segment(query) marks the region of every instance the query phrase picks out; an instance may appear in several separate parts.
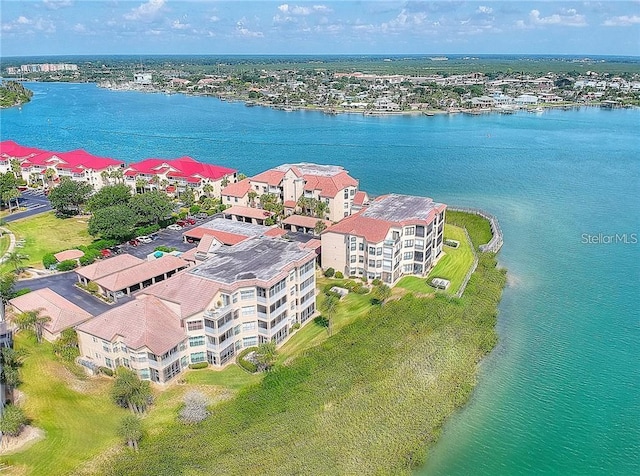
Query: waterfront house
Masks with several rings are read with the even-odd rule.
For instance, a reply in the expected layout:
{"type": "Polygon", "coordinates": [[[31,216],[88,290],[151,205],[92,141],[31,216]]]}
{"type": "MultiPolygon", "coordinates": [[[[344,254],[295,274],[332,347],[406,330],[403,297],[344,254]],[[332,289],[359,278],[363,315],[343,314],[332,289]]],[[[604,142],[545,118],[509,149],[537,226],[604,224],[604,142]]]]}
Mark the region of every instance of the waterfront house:
{"type": "Polygon", "coordinates": [[[327,229],[321,234],[322,250],[322,267],[326,269],[331,268],[342,273],[346,276],[363,276],[369,279],[379,279],[392,286],[404,275],[425,276],[439,258],[442,252],[446,204],[435,203],[431,198],[394,194],[378,197],[366,207],[327,229]]]}
{"type": "Polygon", "coordinates": [[[301,246],[297,243],[258,237],[253,237],[235,246],[220,248],[205,262],[181,272],[169,279],[144,289],[134,299],[77,327],[81,358],[97,366],[103,366],[115,369],[119,364],[135,370],[141,378],[160,383],[168,382],[190,365],[206,362],[219,369],[231,362],[243,348],[252,347],[264,342],[273,341],[279,346],[289,338],[292,325],[306,325],[315,314],[315,251],[301,246]]]}
{"type": "Polygon", "coordinates": [[[171,160],[167,159],[153,158],[130,164],[123,172],[125,182],[134,190],[162,190],[170,194],[179,194],[188,188],[192,189],[197,199],[203,195],[219,197],[222,188],[231,183],[236,183],[237,170],[225,167],[198,162],[189,156],[171,160]]]}
{"type": "Polygon", "coordinates": [[[111,158],[95,156],[81,149],[68,152],[52,152],[21,146],[12,141],[3,141],[0,145],[0,172],[12,171],[11,163],[14,159],[20,166],[20,174],[26,183],[47,186],[58,184],[61,178],[66,177],[72,180],[84,182],[93,186],[94,190],[98,190],[109,183],[109,178],[120,171],[124,166],[124,162],[111,158]]]}
{"type": "Polygon", "coordinates": [[[309,163],[299,163],[297,164],[285,164],[263,172],[240,183],[226,188],[222,192],[223,204],[228,205],[255,206],[259,205],[259,197],[265,194],[272,194],[278,202],[283,204],[286,214],[293,214],[296,210],[313,214],[313,210],[304,210],[300,203],[300,199],[325,203],[324,219],[335,222],[351,214],[353,199],[358,189],[358,181],[350,176],[343,167],[331,165],[321,165],[309,163]]]}

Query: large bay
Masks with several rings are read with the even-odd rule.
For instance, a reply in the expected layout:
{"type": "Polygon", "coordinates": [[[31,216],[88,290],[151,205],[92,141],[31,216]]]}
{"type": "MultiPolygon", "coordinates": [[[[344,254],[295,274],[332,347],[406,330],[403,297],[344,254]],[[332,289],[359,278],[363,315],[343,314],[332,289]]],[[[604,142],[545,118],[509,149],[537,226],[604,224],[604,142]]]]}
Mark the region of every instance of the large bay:
{"type": "Polygon", "coordinates": [[[445,203],[483,208],[499,216],[506,238],[499,260],[510,272],[499,314],[500,345],[481,365],[476,391],[468,405],[451,418],[420,474],[460,475],[563,474],[638,474],[640,470],[640,244],[628,243],[640,234],[640,110],[586,109],[529,114],[472,116],[394,116],[330,115],[306,111],[286,112],[199,97],[108,91],[89,84],[38,84],[27,85],[36,92],[32,102],[18,109],[3,110],[0,115],[0,137],[31,146],[60,151],[83,148],[92,153],[132,162],[151,157],[191,156],[198,160],[234,167],[250,175],[284,162],[306,161],[344,165],[371,195],[393,192],[427,195],[445,203]],[[613,234],[613,243],[584,243],[591,234],[603,241],[613,234]]]}

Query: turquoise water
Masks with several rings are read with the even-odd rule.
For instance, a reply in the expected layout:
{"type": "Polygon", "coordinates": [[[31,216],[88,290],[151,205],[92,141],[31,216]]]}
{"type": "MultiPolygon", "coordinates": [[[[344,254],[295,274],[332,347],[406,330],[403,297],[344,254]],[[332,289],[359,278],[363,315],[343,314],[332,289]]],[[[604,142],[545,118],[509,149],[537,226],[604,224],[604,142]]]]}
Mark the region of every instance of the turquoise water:
{"type": "Polygon", "coordinates": [[[77,148],[127,161],[188,155],[200,160],[233,167],[249,175],[284,162],[309,161],[344,165],[359,180],[362,188],[375,195],[390,191],[426,195],[449,204],[481,207],[499,216],[506,239],[499,261],[509,269],[509,282],[499,309],[499,346],[482,364],[477,388],[469,405],[452,418],[420,474],[453,475],[573,474],[580,475],[621,475],[640,474],[640,243],[584,243],[592,235],[640,235],[640,111],[587,109],[514,115],[410,117],[329,116],[313,112],[285,112],[200,97],[171,96],[108,91],[84,84],[32,84],[35,95],[30,105],[0,112],[1,138],[56,151],[77,148]]]}

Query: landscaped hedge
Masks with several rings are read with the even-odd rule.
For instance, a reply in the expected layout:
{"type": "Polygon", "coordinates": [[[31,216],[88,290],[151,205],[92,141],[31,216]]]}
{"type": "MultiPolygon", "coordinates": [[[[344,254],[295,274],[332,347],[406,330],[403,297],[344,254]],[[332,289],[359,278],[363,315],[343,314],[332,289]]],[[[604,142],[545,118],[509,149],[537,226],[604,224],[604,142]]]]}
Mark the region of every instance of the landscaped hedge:
{"type": "Polygon", "coordinates": [[[42,261],[43,265],[45,269],[50,269],[56,266],[57,262],[57,260],[54,255],[54,253],[48,253],[43,256],[42,261]]]}
{"type": "Polygon", "coordinates": [[[65,260],[57,264],[56,269],[59,271],[69,271],[74,269],[78,266],[76,260],[71,259],[69,260],[65,260]]]}
{"type": "Polygon", "coordinates": [[[257,365],[245,359],[245,356],[252,352],[256,351],[258,347],[250,347],[245,349],[237,356],[236,360],[237,364],[249,372],[253,373],[257,372],[257,365]]]}
{"type": "Polygon", "coordinates": [[[324,276],[330,278],[334,276],[335,274],[335,269],[331,267],[324,271],[324,276]]]}
{"type": "Polygon", "coordinates": [[[145,236],[156,232],[160,229],[160,225],[154,224],[150,225],[149,225],[137,228],[134,232],[135,236],[145,236]]]}
{"type": "Polygon", "coordinates": [[[188,367],[191,369],[203,369],[208,367],[208,362],[201,362],[197,363],[194,363],[189,365],[188,367]]]}

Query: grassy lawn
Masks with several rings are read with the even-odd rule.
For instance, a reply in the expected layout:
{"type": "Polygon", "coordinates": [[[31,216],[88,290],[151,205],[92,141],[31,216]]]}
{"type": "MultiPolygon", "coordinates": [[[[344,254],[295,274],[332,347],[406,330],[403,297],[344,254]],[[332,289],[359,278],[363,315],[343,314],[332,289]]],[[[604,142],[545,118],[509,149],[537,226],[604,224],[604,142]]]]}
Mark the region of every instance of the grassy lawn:
{"type": "Polygon", "coordinates": [[[7,250],[9,246],[10,242],[10,239],[8,235],[2,235],[0,238],[0,257],[2,257],[7,250]]]}
{"type": "Polygon", "coordinates": [[[3,463],[17,466],[21,472],[33,475],[44,475],[71,474],[75,468],[96,456],[117,442],[116,429],[122,416],[126,414],[125,410],[117,408],[110,400],[108,389],[111,382],[107,379],[94,379],[90,381],[77,379],[61,364],[55,360],[51,344],[45,342],[36,346],[33,336],[22,331],[15,338],[15,348],[25,349],[28,353],[21,371],[22,381],[19,390],[25,394],[24,408],[33,425],[44,430],[47,436],[24,451],[13,455],[5,456],[0,459],[3,463]]]}
{"type": "MultiPolygon", "coordinates": [[[[308,323],[294,334],[278,351],[279,355],[279,363],[289,361],[294,357],[298,356],[305,350],[318,345],[326,340],[329,336],[326,327],[319,325],[312,321],[308,323]]],[[[372,306],[371,302],[371,298],[368,294],[364,295],[350,293],[344,297],[340,301],[332,321],[332,333],[334,334],[340,331],[342,328],[368,312],[372,306]]],[[[317,275],[317,288],[322,289],[328,284],[340,286],[347,280],[331,279],[317,275]]],[[[325,296],[322,292],[318,295],[317,302],[317,309],[322,309],[325,296]]]]}
{"type": "Polygon", "coordinates": [[[486,244],[491,240],[492,236],[490,225],[488,221],[479,216],[462,212],[451,211],[447,210],[446,215],[446,223],[447,223],[461,227],[466,227],[470,237],[476,249],[481,245],[486,244]]]}
{"type": "MultiPolygon", "coordinates": [[[[42,269],[42,258],[46,253],[55,252],[75,246],[92,243],[93,239],[87,232],[87,219],[74,217],[63,219],[57,218],[53,211],[9,223],[6,227],[14,233],[17,240],[25,239],[25,247],[15,249],[28,256],[29,260],[24,262],[25,265],[42,269]]],[[[12,269],[11,265],[5,264],[0,269],[4,271],[12,269]]]]}
{"type": "Polygon", "coordinates": [[[445,255],[441,258],[426,278],[421,278],[413,276],[407,276],[401,279],[396,286],[412,292],[425,294],[434,292],[434,288],[427,284],[432,278],[437,277],[443,278],[449,280],[451,284],[446,293],[455,294],[459,289],[474,259],[471,245],[468,241],[462,228],[453,225],[445,224],[445,230],[444,235],[445,239],[451,239],[460,242],[460,246],[456,249],[445,245],[444,248],[445,255]]]}

